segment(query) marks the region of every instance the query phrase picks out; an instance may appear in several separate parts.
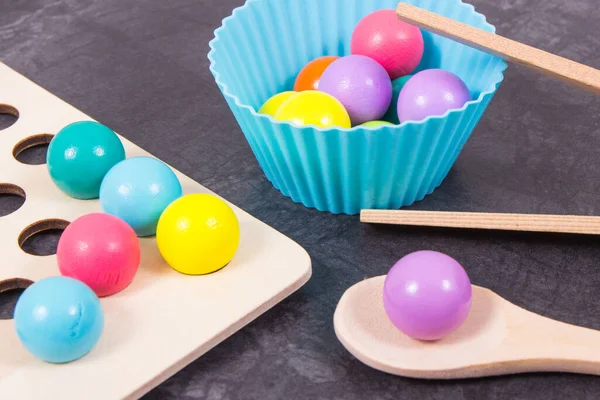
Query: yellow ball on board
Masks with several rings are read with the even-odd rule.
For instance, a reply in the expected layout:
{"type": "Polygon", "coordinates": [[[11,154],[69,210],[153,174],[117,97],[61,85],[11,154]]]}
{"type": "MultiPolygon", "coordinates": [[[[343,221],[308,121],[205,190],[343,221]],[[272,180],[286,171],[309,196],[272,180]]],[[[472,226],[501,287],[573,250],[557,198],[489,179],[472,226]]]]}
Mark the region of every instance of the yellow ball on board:
{"type": "Polygon", "coordinates": [[[285,101],[279,108],[275,114],[274,119],[282,121],[288,121],[298,125],[315,125],[322,128],[334,127],[347,128],[351,127],[350,117],[341,102],[329,94],[323,92],[307,90],[299,93],[285,101]]]}
{"type": "Polygon", "coordinates": [[[215,272],[228,264],[236,253],[240,238],[240,230],[238,218],[228,204],[218,197],[208,194],[189,194],[174,201],[165,209],[160,218],[157,227],[156,237],[159,250],[166,262],[174,269],[184,274],[199,275],[215,272]]]}
{"type": "Polygon", "coordinates": [[[298,93],[294,91],[285,91],[287,92],[282,92],[275,95],[268,99],[259,110],[258,113],[262,114],[266,114],[272,116],[274,116],[276,112],[283,102],[284,102],[292,96],[298,93]]]}

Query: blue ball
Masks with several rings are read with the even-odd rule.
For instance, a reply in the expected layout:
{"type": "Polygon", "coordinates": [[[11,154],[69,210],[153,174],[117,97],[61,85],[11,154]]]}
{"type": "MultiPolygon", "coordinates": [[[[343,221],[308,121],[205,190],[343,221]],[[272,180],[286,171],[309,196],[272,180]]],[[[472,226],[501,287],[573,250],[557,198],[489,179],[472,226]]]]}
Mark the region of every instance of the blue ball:
{"type": "Polygon", "coordinates": [[[99,299],[93,291],[83,283],[72,278],[60,276],[53,276],[41,280],[28,287],[20,296],[15,307],[14,320],[17,334],[21,342],[29,352],[38,358],[51,363],[67,363],[83,357],[95,346],[101,335],[104,324],[104,313],[99,299]]]}
{"type": "Polygon", "coordinates": [[[142,156],[130,158],[122,161],[109,170],[102,182],[100,189],[100,201],[104,212],[118,217],[130,225],[139,237],[155,235],[158,221],[162,213],[167,206],[182,195],[182,187],[174,172],[164,163],[154,158],[142,156]]]}

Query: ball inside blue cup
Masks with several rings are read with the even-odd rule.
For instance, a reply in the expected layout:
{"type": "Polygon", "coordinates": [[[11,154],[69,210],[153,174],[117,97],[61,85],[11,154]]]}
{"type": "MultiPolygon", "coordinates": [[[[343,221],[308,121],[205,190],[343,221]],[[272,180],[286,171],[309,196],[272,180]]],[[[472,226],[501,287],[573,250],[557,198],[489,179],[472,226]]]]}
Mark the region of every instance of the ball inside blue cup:
{"type": "Polygon", "coordinates": [[[128,223],[140,237],[155,235],[158,220],[166,207],[182,195],[182,187],[176,175],[166,164],[154,158],[143,156],[126,159],[109,170],[102,182],[100,189],[100,202],[104,212],[118,217],[128,223]]]}
{"type": "Polygon", "coordinates": [[[20,341],[28,351],[41,360],[52,363],[66,363],[74,361],[88,354],[96,344],[101,336],[104,324],[104,313],[99,299],[93,291],[83,283],[72,278],[60,276],[53,276],[41,280],[28,287],[20,296],[15,308],[14,316],[15,328],[20,341]]]}

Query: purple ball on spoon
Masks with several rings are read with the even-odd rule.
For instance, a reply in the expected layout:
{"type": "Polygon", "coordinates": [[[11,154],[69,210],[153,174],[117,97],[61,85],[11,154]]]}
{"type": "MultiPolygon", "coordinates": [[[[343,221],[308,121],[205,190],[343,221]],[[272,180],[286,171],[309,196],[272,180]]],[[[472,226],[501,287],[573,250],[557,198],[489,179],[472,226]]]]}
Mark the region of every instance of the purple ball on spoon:
{"type": "Polygon", "coordinates": [[[399,94],[397,106],[398,117],[401,122],[412,121],[420,121],[430,116],[440,116],[445,114],[449,110],[462,108],[468,101],[472,100],[469,90],[465,83],[456,75],[448,71],[440,69],[431,69],[421,71],[408,80],[399,94]]]}
{"type": "Polygon", "coordinates": [[[322,74],[319,85],[319,91],[327,93],[338,99],[344,106],[348,112],[353,125],[358,125],[369,121],[378,120],[385,114],[391,104],[392,96],[392,82],[386,70],[378,63],[369,57],[358,55],[351,55],[340,58],[332,63],[322,74]]]}
{"type": "Polygon", "coordinates": [[[413,338],[426,341],[439,340],[456,330],[466,319],[470,311],[472,295],[472,289],[470,280],[465,270],[456,260],[444,254],[433,251],[419,251],[410,254],[399,260],[390,270],[385,280],[383,292],[383,302],[385,310],[390,320],[400,331],[413,338]]]}

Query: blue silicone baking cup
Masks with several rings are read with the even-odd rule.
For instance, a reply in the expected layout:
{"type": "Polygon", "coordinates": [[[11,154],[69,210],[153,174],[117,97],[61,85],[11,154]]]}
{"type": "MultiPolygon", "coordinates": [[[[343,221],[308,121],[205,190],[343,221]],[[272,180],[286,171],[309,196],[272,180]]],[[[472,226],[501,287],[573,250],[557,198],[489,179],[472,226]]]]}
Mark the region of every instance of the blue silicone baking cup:
{"type": "MultiPolygon", "coordinates": [[[[430,117],[422,121],[375,128],[356,127],[349,129],[332,128],[322,129],[315,126],[298,126],[256,113],[261,105],[274,94],[292,89],[296,75],[309,61],[324,55],[350,55],[350,39],[356,24],[366,15],[376,10],[397,8],[398,0],[249,0],[223,21],[210,44],[210,70],[263,171],[274,187],[293,200],[321,211],[354,215],[366,208],[395,209],[410,205],[430,194],[442,183],[502,82],[507,65],[504,60],[423,30],[426,52],[417,71],[429,68],[443,68],[460,76],[470,89],[473,100],[460,109],[451,110],[442,116],[430,117]]],[[[459,0],[408,0],[404,2],[491,32],[496,31],[474,7],[459,0]]]]}

